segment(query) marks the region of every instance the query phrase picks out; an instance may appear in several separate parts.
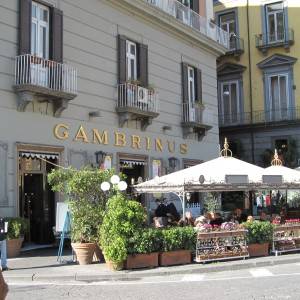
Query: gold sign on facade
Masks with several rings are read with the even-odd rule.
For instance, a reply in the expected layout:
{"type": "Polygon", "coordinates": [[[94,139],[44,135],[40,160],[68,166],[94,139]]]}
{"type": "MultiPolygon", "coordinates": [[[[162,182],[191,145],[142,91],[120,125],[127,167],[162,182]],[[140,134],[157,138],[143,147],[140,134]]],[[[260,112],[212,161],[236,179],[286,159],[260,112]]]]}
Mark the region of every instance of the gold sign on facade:
{"type": "MultiPolygon", "coordinates": [[[[148,151],[152,149],[158,152],[169,151],[167,152],[174,153],[176,150],[176,143],[173,141],[164,141],[160,138],[142,137],[138,135],[133,135],[127,136],[124,132],[114,131],[114,135],[113,146],[118,147],[125,147],[127,146],[133,149],[141,150],[144,149],[148,151]]],[[[106,145],[110,144],[108,132],[107,130],[100,131],[95,128],[88,132],[81,124],[73,137],[73,141],[77,142],[106,145]]],[[[70,137],[70,126],[66,124],[61,123],[54,126],[54,135],[57,139],[62,140],[68,140],[70,137]]],[[[181,154],[187,154],[188,150],[187,144],[180,144],[178,149],[181,154]]]]}

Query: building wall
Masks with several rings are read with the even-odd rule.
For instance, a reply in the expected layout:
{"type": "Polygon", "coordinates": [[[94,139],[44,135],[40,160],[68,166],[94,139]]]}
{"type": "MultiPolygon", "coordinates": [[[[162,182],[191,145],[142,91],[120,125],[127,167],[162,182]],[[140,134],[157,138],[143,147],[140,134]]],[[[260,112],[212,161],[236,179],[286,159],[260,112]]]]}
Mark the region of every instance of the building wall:
{"type": "MultiPolygon", "coordinates": [[[[189,41],[181,39],[178,34],[148,21],[105,1],[93,0],[84,1],[78,0],[60,0],[46,1],[63,10],[64,16],[64,62],[78,68],[78,96],[70,102],[68,107],[59,118],[54,118],[52,104],[35,102],[27,105],[25,113],[17,111],[18,95],[13,91],[14,79],[14,59],[17,54],[18,44],[18,28],[19,6],[17,0],[3,0],[0,4],[0,141],[0,154],[7,159],[7,167],[0,170],[7,182],[7,200],[0,202],[1,215],[17,215],[18,189],[17,181],[18,167],[17,143],[58,146],[64,147],[63,164],[68,165],[72,160],[71,155],[75,153],[87,158],[87,162],[95,162],[94,152],[100,150],[113,154],[113,166],[117,168],[117,153],[121,152],[146,155],[150,158],[161,158],[165,160],[174,155],[182,162],[183,158],[206,160],[216,157],[218,153],[218,135],[216,58],[219,52],[210,50],[199,43],[193,44],[189,41]],[[137,122],[130,122],[123,128],[118,127],[118,116],[115,110],[117,101],[117,34],[122,34],[136,41],[148,45],[149,53],[149,81],[159,93],[160,105],[159,115],[144,133],[137,122]],[[203,98],[206,108],[204,119],[212,128],[201,141],[192,138],[183,139],[181,123],[182,88],[181,83],[181,61],[186,62],[202,70],[203,98]],[[90,131],[96,127],[99,131],[108,130],[108,145],[93,144],[90,131]],[[57,123],[69,126],[69,138],[65,140],[56,139],[52,131],[57,123]],[[84,127],[89,139],[88,143],[73,140],[80,125],[84,127]],[[115,132],[126,133],[127,144],[123,147],[115,147],[115,132]],[[141,150],[133,148],[130,142],[131,135],[140,135],[142,142],[141,150]],[[163,150],[156,149],[154,139],[159,137],[163,142],[163,150]],[[101,117],[89,118],[89,111],[101,111],[101,117]],[[180,144],[187,144],[188,150],[186,154],[180,153],[180,144]],[[151,149],[146,150],[145,136],[151,138],[151,149]],[[176,145],[175,151],[169,151],[167,144],[168,140],[176,145]],[[165,125],[169,125],[173,128],[166,132],[161,129],[165,125]]],[[[2,167],[5,161],[1,160],[2,167]]]]}
{"type": "MultiPolygon", "coordinates": [[[[229,56],[225,56],[220,59],[218,63],[220,65],[227,62],[235,64],[240,64],[247,67],[243,74],[244,112],[251,112],[250,77],[250,60],[251,64],[252,102],[252,111],[263,111],[265,108],[265,95],[264,90],[263,71],[256,65],[274,54],[280,54],[296,58],[297,60],[293,67],[294,85],[294,89],[290,89],[290,93],[294,93],[295,105],[296,109],[300,104],[300,90],[299,86],[300,80],[300,64],[299,57],[300,45],[296,42],[300,39],[299,22],[300,2],[296,0],[289,0],[284,2],[288,13],[288,27],[294,30],[294,37],[295,43],[287,50],[283,46],[271,48],[265,53],[256,48],[255,35],[263,33],[263,19],[262,15],[263,5],[270,3],[275,3],[279,1],[249,0],[249,46],[248,41],[247,1],[220,0],[215,2],[214,9],[215,13],[236,8],[238,13],[238,36],[244,39],[244,53],[237,57],[229,56]]],[[[297,134],[298,128],[288,129],[272,127],[272,131],[261,129],[254,129],[254,140],[255,162],[261,163],[260,155],[267,148],[274,148],[274,139],[272,135],[289,137],[293,138],[297,138],[298,150],[300,155],[300,143],[297,134]]],[[[242,135],[227,131],[226,135],[231,135],[233,139],[241,138],[242,135]]],[[[251,147],[247,149],[247,141],[244,145],[248,152],[251,151],[251,147]]],[[[246,130],[245,137],[249,136],[250,130],[246,130]]]]}

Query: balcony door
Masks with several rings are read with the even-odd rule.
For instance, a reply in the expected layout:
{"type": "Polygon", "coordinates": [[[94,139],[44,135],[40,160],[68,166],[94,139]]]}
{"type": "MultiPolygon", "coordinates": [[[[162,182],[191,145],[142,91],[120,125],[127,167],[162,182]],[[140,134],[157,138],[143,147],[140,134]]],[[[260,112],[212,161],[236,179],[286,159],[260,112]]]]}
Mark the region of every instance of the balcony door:
{"type": "Polygon", "coordinates": [[[274,43],[279,42],[284,40],[285,33],[284,18],[283,2],[277,2],[279,3],[274,3],[267,5],[266,6],[267,28],[267,34],[268,42],[270,43],[274,43]]]}
{"type": "Polygon", "coordinates": [[[239,91],[239,85],[237,79],[236,81],[232,81],[226,82],[221,83],[221,97],[220,109],[224,124],[227,125],[238,123],[240,119],[241,113],[239,91]]]}
{"type": "Polygon", "coordinates": [[[269,88],[269,107],[266,112],[269,119],[269,121],[279,121],[284,120],[289,118],[292,110],[287,109],[292,106],[289,100],[288,79],[288,74],[280,74],[276,75],[269,76],[268,80],[269,88]]]}
{"type": "Polygon", "coordinates": [[[236,41],[236,28],[235,13],[226,13],[228,14],[221,15],[220,18],[219,22],[220,26],[224,31],[228,33],[229,38],[229,42],[230,50],[234,50],[237,48],[236,41]]]}
{"type": "Polygon", "coordinates": [[[39,86],[48,87],[49,83],[49,68],[45,60],[49,60],[49,8],[36,2],[32,2],[32,11],[31,34],[31,54],[32,56],[30,64],[30,69],[31,83],[35,84],[39,86]]]}

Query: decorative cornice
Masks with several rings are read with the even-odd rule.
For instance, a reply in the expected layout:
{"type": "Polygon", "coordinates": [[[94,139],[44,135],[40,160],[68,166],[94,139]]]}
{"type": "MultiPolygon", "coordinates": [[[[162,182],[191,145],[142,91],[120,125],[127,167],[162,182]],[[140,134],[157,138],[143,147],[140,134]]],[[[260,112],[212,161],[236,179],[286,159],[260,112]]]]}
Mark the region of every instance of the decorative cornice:
{"type": "Polygon", "coordinates": [[[182,41],[186,41],[192,46],[205,50],[211,53],[216,56],[224,55],[226,53],[227,49],[217,42],[211,39],[205,35],[190,27],[182,23],[177,19],[143,0],[105,0],[106,4],[113,6],[117,9],[122,10],[139,17],[147,22],[152,24],[156,26],[164,27],[166,31],[172,34],[182,41]]]}
{"type": "Polygon", "coordinates": [[[297,60],[297,58],[280,54],[275,54],[271,56],[257,64],[257,66],[261,69],[269,68],[273,67],[284,66],[288,66],[294,64],[297,60]]]}

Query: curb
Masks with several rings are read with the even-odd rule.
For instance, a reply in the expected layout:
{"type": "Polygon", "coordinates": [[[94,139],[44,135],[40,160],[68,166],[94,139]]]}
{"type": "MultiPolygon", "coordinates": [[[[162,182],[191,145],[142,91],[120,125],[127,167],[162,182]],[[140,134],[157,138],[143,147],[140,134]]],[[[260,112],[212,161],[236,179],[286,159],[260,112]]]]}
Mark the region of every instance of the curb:
{"type": "Polygon", "coordinates": [[[232,271],[262,267],[286,264],[300,263],[300,255],[296,257],[273,257],[273,259],[268,259],[262,262],[259,258],[240,261],[224,262],[220,262],[212,264],[194,264],[179,266],[167,267],[167,270],[163,267],[150,270],[143,270],[123,271],[107,274],[92,274],[76,272],[64,275],[60,274],[55,275],[49,274],[40,274],[36,273],[30,274],[9,274],[9,272],[4,273],[5,280],[11,281],[24,282],[34,281],[37,282],[53,282],[72,281],[89,282],[135,280],[147,277],[168,276],[173,275],[196,274],[211,273],[215,272],[232,271]]]}

